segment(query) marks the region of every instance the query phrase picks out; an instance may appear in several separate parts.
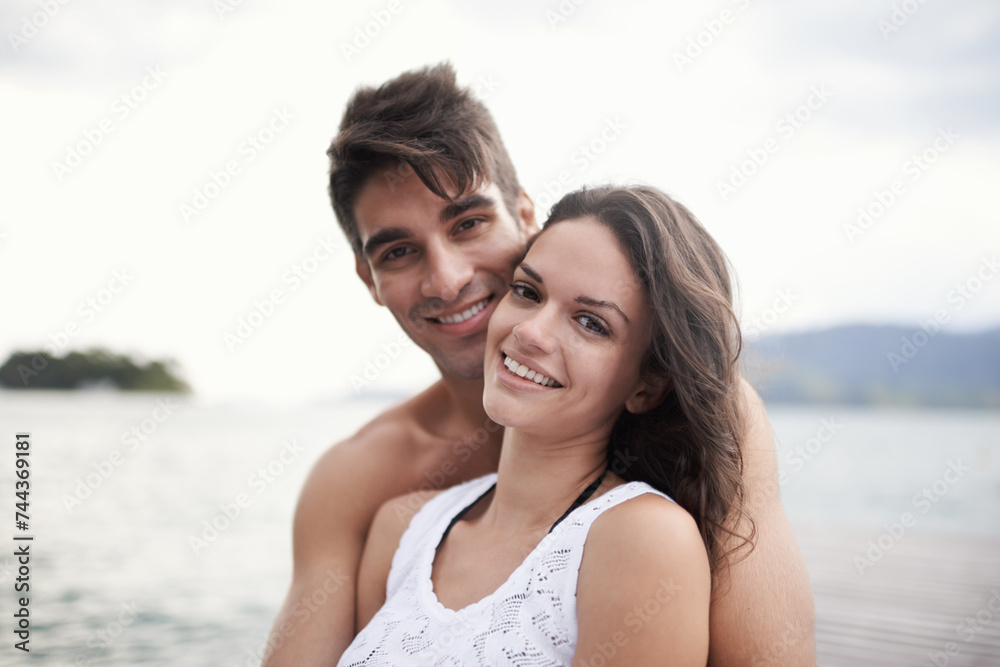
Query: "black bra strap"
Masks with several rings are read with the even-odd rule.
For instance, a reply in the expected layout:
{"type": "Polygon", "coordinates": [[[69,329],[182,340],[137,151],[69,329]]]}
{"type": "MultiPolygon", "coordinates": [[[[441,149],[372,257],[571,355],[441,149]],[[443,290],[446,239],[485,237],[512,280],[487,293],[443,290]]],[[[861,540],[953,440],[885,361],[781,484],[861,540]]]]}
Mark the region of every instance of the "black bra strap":
{"type": "MultiPolygon", "coordinates": [[[[597,490],[605,478],[610,467],[604,470],[600,476],[583,491],[561,517],[559,517],[549,530],[549,533],[572,512],[587,501],[597,490]]],[[[436,548],[440,548],[453,526],[478,502],[495,488],[496,484],[494,483],[483,493],[454,516],[444,531],[440,540],[436,548]]]]}
{"type": "Polygon", "coordinates": [[[605,469],[597,479],[581,493],[571,506],[566,511],[552,526],[548,532],[551,533],[558,524],[566,518],[569,514],[587,501],[599,487],[605,478],[607,473],[611,467],[605,469]]]}
{"type": "Polygon", "coordinates": [[[436,548],[440,548],[441,544],[443,544],[445,538],[456,523],[478,502],[495,488],[496,484],[495,482],[487,490],[454,516],[446,528],[436,548]]]}

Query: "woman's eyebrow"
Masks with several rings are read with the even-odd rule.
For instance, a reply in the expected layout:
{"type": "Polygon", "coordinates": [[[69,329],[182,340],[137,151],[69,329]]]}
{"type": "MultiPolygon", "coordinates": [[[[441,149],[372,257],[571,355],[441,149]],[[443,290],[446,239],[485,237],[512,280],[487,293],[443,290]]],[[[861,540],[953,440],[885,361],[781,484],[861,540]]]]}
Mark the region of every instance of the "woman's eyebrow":
{"type": "MultiPolygon", "coordinates": [[[[608,308],[617,311],[626,324],[630,324],[629,318],[614,302],[598,300],[585,296],[577,296],[574,301],[583,305],[594,307],[608,308]]],[[[517,267],[540,285],[544,284],[542,277],[529,265],[522,263],[517,267]]]]}
{"type": "Polygon", "coordinates": [[[584,296],[577,296],[575,299],[576,302],[581,304],[593,307],[609,308],[617,311],[627,324],[630,324],[630,320],[625,314],[614,302],[597,300],[584,296]]]}
{"type": "Polygon", "coordinates": [[[519,268],[531,278],[540,284],[544,284],[542,277],[533,269],[525,263],[521,263],[518,268],[519,268]]]}

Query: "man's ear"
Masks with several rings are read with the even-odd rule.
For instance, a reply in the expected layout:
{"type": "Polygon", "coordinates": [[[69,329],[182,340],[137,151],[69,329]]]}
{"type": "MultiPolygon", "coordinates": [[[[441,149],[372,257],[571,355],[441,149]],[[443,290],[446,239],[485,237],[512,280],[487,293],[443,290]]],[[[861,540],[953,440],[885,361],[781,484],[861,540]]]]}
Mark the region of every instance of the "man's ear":
{"type": "Polygon", "coordinates": [[[363,258],[362,255],[355,253],[356,265],[356,273],[366,285],[373,299],[380,305],[384,305],[380,300],[372,277],[370,267],[366,259],[363,258]]]}
{"type": "Polygon", "coordinates": [[[517,198],[517,211],[519,219],[524,235],[526,241],[532,238],[540,230],[537,222],[534,203],[523,188],[519,190],[517,198]]]}
{"type": "Polygon", "coordinates": [[[658,406],[671,391],[671,383],[667,377],[650,380],[643,379],[639,380],[633,393],[626,401],[625,407],[631,414],[642,414],[658,406]]]}

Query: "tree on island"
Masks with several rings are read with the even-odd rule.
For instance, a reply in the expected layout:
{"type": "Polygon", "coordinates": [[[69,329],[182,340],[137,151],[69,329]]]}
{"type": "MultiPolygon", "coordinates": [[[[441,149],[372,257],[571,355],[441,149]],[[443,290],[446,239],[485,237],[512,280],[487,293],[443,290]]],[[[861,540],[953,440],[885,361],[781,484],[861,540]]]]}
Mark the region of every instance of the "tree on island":
{"type": "Polygon", "coordinates": [[[134,361],[126,355],[117,355],[103,349],[95,349],[85,352],[73,351],[60,358],[44,351],[14,351],[0,368],[0,386],[12,389],[78,389],[96,386],[113,386],[121,390],[134,390],[190,393],[190,386],[174,374],[176,362],[154,360],[144,364],[134,361]]]}

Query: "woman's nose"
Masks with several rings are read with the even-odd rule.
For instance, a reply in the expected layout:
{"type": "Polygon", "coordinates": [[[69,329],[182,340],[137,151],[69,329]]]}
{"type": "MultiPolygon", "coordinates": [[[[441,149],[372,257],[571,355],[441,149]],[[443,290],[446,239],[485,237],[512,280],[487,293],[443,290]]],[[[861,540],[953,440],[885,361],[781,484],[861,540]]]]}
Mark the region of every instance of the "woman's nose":
{"type": "Polygon", "coordinates": [[[542,307],[513,327],[512,331],[516,340],[526,348],[533,348],[545,353],[553,352],[556,322],[554,313],[550,308],[542,307]]]}

